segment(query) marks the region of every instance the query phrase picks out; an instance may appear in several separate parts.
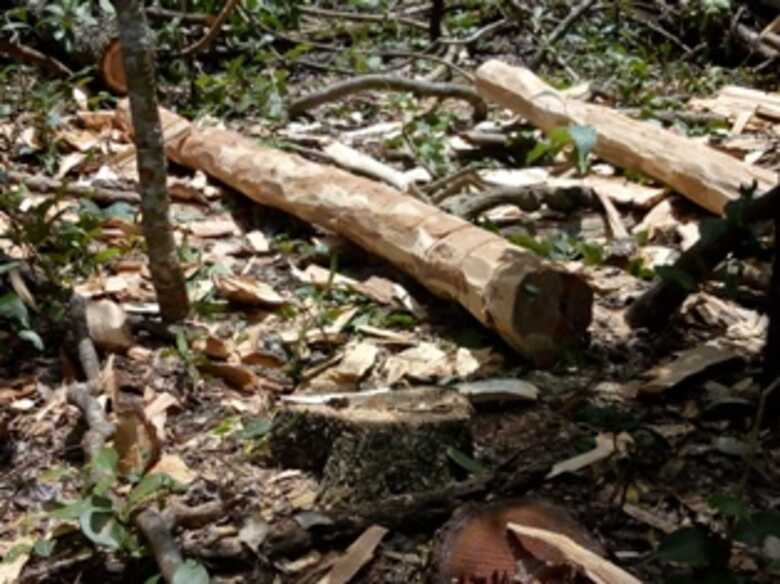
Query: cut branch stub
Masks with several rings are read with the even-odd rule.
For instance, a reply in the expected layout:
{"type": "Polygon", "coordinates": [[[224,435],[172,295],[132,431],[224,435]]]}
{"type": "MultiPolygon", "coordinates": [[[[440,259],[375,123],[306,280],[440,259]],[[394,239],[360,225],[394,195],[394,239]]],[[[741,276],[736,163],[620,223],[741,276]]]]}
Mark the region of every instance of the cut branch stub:
{"type": "MultiPolygon", "coordinates": [[[[198,128],[170,111],[161,110],[167,154],[174,161],[188,167],[201,170],[229,185],[259,203],[279,209],[334,231],[387,260],[414,277],[435,294],[458,302],[483,324],[497,331],[508,344],[541,366],[551,366],[560,353],[581,341],[591,320],[592,290],[582,279],[561,270],[496,235],[405,195],[393,188],[330,166],[313,163],[299,156],[262,146],[234,132],[216,128],[198,128]]],[[[127,124],[127,105],[120,105],[120,122],[127,124]]]]}

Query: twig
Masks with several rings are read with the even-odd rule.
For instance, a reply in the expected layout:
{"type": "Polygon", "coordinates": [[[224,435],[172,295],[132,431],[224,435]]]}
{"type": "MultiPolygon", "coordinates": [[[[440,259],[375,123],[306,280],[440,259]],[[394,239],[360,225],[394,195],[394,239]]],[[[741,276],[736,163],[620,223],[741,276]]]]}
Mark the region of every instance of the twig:
{"type": "Polygon", "coordinates": [[[79,360],[87,380],[92,383],[97,383],[101,375],[99,358],[89,332],[86,310],[86,301],[83,296],[74,293],[70,301],[68,312],[70,328],[69,332],[70,338],[75,345],[79,360]]]}
{"type": "Polygon", "coordinates": [[[409,18],[391,14],[369,14],[346,11],[340,11],[321,8],[310,6],[302,6],[298,9],[304,14],[320,17],[357,21],[365,21],[383,23],[397,23],[427,31],[429,30],[429,24],[409,18]]]}
{"type": "Polygon", "coordinates": [[[502,18],[479,29],[469,36],[464,38],[439,38],[437,42],[441,44],[452,45],[470,45],[489,37],[493,34],[512,24],[506,18],[502,18]]]}
{"type": "Polygon", "coordinates": [[[73,71],[61,62],[54,58],[25,45],[11,41],[0,39],[0,54],[7,54],[20,60],[27,63],[42,67],[51,73],[59,76],[68,77],[73,75],[73,71]]]}
{"type": "Polygon", "coordinates": [[[147,508],[136,515],[134,521],[149,543],[159,568],[166,582],[172,583],[176,572],[183,563],[183,558],[172,536],[172,522],[166,520],[164,515],[151,508],[147,508]]]}
{"type": "Polygon", "coordinates": [[[24,185],[33,191],[46,192],[60,192],[75,196],[88,198],[99,203],[109,204],[117,202],[140,203],[140,198],[137,193],[129,191],[122,191],[93,186],[79,185],[39,175],[30,175],[15,171],[8,171],[4,173],[13,181],[24,185]]]}
{"type": "Polygon", "coordinates": [[[193,44],[185,48],[180,52],[180,56],[184,57],[193,55],[207,48],[214,40],[218,35],[222,26],[235,7],[239,4],[240,0],[226,0],[222,9],[206,34],[199,40],[193,44]]]}
{"type": "Polygon", "coordinates": [[[487,115],[487,106],[474,89],[468,86],[450,83],[440,83],[382,75],[366,75],[361,77],[346,80],[332,85],[321,91],[310,94],[294,101],[289,107],[290,117],[297,117],[312,109],[324,104],[358,92],[369,90],[400,91],[408,91],[418,95],[462,99],[469,102],[473,108],[473,121],[480,121],[485,119],[487,115]]]}
{"type": "Polygon", "coordinates": [[[546,203],[552,209],[567,212],[578,206],[591,203],[593,199],[593,192],[589,189],[577,186],[573,187],[553,187],[543,184],[517,187],[500,187],[492,189],[480,194],[467,194],[454,197],[446,203],[446,208],[452,213],[468,220],[472,220],[488,210],[497,206],[509,204],[518,206],[522,211],[533,212],[540,208],[542,203],[546,203]]]}
{"type": "Polygon", "coordinates": [[[152,18],[169,20],[178,19],[184,22],[206,26],[213,21],[215,17],[209,14],[193,13],[167,9],[155,6],[150,6],[146,8],[147,15],[152,18]]]}
{"type": "Polygon", "coordinates": [[[559,23],[559,24],[547,38],[542,40],[542,44],[531,61],[531,68],[537,68],[541,62],[546,52],[559,38],[565,34],[574,23],[578,19],[589,10],[596,0],[582,0],[578,5],[574,7],[566,18],[559,23]]]}

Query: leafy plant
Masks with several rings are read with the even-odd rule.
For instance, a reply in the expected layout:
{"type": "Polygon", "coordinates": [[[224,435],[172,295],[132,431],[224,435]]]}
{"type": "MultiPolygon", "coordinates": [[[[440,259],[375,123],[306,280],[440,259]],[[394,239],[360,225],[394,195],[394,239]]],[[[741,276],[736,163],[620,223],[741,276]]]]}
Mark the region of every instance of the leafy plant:
{"type": "Polygon", "coordinates": [[[578,171],[582,174],[586,174],[588,167],[588,156],[596,144],[597,136],[595,129],[590,126],[575,125],[568,127],[557,127],[548,132],[547,139],[539,142],[528,154],[526,158],[527,164],[532,164],[543,158],[552,159],[569,145],[573,145],[578,171]]]}
{"type": "Polygon", "coordinates": [[[604,262],[604,251],[601,246],[586,242],[565,233],[558,233],[539,240],[528,234],[513,234],[507,237],[514,244],[527,249],[542,257],[559,261],[566,261],[580,259],[589,265],[597,265],[604,262]]]}

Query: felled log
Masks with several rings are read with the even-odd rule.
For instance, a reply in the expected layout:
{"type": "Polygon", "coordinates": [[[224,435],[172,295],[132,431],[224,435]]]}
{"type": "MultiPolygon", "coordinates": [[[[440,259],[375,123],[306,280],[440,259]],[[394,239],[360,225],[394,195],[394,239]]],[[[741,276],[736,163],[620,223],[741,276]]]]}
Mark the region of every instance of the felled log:
{"type": "MultiPolygon", "coordinates": [[[[393,188],[330,166],[314,163],[298,156],[262,146],[234,132],[216,128],[198,128],[170,111],[161,110],[167,153],[172,160],[193,169],[200,169],[262,204],[277,208],[332,230],[391,262],[414,277],[435,294],[459,302],[483,324],[495,330],[514,348],[541,366],[550,366],[562,350],[579,342],[588,328],[592,314],[592,290],[581,278],[563,271],[496,235],[405,195],[393,188]]],[[[127,125],[127,104],[119,106],[119,121],[127,125]]]]}
{"type": "Polygon", "coordinates": [[[645,122],[633,120],[608,108],[566,98],[527,69],[508,65],[493,59],[477,69],[476,82],[479,93],[487,100],[491,100],[523,116],[536,126],[546,131],[562,126],[583,125],[592,127],[598,135],[593,151],[606,160],[621,167],[638,170],[668,185],[697,204],[717,214],[722,214],[726,204],[738,198],[741,187],[749,187],[756,181],[760,189],[768,189],[777,182],[777,175],[773,172],[746,164],[712,148],[645,122]]]}
{"type": "Polygon", "coordinates": [[[55,26],[45,25],[45,19],[51,15],[47,11],[47,2],[40,0],[12,0],[12,5],[25,8],[35,24],[34,28],[36,48],[50,58],[57,58],[75,69],[95,66],[100,79],[113,91],[120,94],[126,93],[126,84],[119,43],[116,18],[96,7],[93,11],[94,19],[80,19],[73,24],[73,32],[70,45],[67,50],[55,33],[55,26]]]}
{"type": "Polygon", "coordinates": [[[732,214],[740,220],[720,219],[718,226],[713,226],[672,265],[670,276],[659,280],[646,292],[632,304],[626,314],[626,320],[633,327],[646,327],[652,329],[659,329],[666,325],[669,319],[680,307],[688,295],[696,290],[698,286],[736,246],[751,225],[761,220],[769,220],[773,219],[780,204],[780,185],[754,200],[729,204],[742,206],[732,214]]]}

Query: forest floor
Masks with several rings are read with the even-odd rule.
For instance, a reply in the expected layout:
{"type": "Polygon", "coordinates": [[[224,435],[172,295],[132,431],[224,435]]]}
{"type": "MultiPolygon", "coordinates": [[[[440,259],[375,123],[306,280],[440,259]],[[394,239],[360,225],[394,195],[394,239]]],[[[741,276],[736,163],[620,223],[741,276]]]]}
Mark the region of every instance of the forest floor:
{"type": "MultiPolygon", "coordinates": [[[[429,182],[455,175],[467,166],[484,178],[524,181],[530,176],[628,179],[643,195],[613,201],[633,243],[630,258],[621,257],[602,206],[527,212],[509,204],[484,211],[474,221],[584,279],[594,290],[593,320],[586,340],[548,370],[536,369],[455,302],[436,297],[419,281],[333,232],[256,203],[210,177],[170,164],[171,214],[193,305],[192,317],[176,330],[155,325],[156,304],[132,191],[135,179],[124,155],[131,141],[112,119],[116,101],[94,81],[52,80],[33,67],[0,61],[0,236],[0,330],[0,582],[144,582],[159,572],[127,516],[112,516],[124,536],[92,532],[72,503],[92,500],[85,491],[82,414],[66,400],[66,388],[80,378],[65,308],[71,291],[93,300],[110,299],[128,315],[133,335],[99,354],[118,391],[133,395],[160,441],[156,470],[175,478],[179,486],[154,494],[193,506],[216,501],[222,512],[202,525],[176,528],[176,540],[184,556],[203,564],[214,582],[318,582],[440,582],[447,544],[445,522],[461,504],[476,514],[500,501],[551,501],[597,541],[605,557],[645,582],[772,582],[780,572],[780,437],[772,410],[758,424],[771,255],[764,251],[730,260],[655,332],[628,327],[623,313],[652,283],[657,270],[688,250],[711,214],[643,175],[591,156],[585,174],[575,172],[571,144],[559,148],[532,126],[492,104],[488,119],[475,127],[467,104],[380,90],[349,95],[291,121],[282,116],[286,103],[351,75],[380,68],[410,78],[434,72],[439,61],[390,55],[428,42],[406,38],[404,25],[309,16],[296,30],[269,32],[257,60],[237,23],[226,29],[195,72],[183,73],[172,59],[160,65],[161,105],[313,160],[328,162],[321,148],[336,139],[399,170],[428,174],[429,182]],[[503,382],[491,401],[475,403],[469,420],[472,451],[450,453],[454,477],[494,477],[484,487],[403,517],[361,561],[350,547],[363,529],[327,526],[318,473],[282,465],[270,447],[271,423],[286,398],[420,386],[477,387],[484,379],[503,382]],[[271,540],[290,518],[308,527],[307,539],[281,544],[271,540]],[[115,200],[79,197],[66,187],[81,184],[119,194],[115,200]],[[332,567],[347,558],[360,571],[339,581],[332,567]],[[300,58],[288,37],[313,42],[300,58]],[[32,178],[46,176],[62,188],[44,188],[32,178]],[[541,467],[529,480],[502,480],[541,467]],[[236,302],[235,286],[245,287],[244,302],[236,302]],[[478,131],[484,142],[464,137],[478,131]]],[[[580,91],[586,99],[670,129],[766,169],[779,170],[780,119],[696,119],[693,99],[714,97],[725,84],[778,92],[777,62],[705,44],[706,32],[674,29],[633,9],[618,14],[605,5],[584,14],[540,56],[536,72],[558,88],[580,91]]],[[[548,34],[569,14],[558,2],[536,2],[527,9],[527,20],[512,20],[474,42],[446,45],[441,55],[469,73],[491,58],[528,67],[548,34]]],[[[446,35],[465,39],[503,17],[495,3],[466,3],[448,15],[446,35]]],[[[397,508],[377,498],[364,526],[397,508]]],[[[127,500],[131,481],[113,485],[115,500],[127,500]]],[[[504,538],[503,527],[492,526],[483,538],[504,538]]],[[[766,244],[772,231],[758,229],[757,244],[766,244]]]]}

